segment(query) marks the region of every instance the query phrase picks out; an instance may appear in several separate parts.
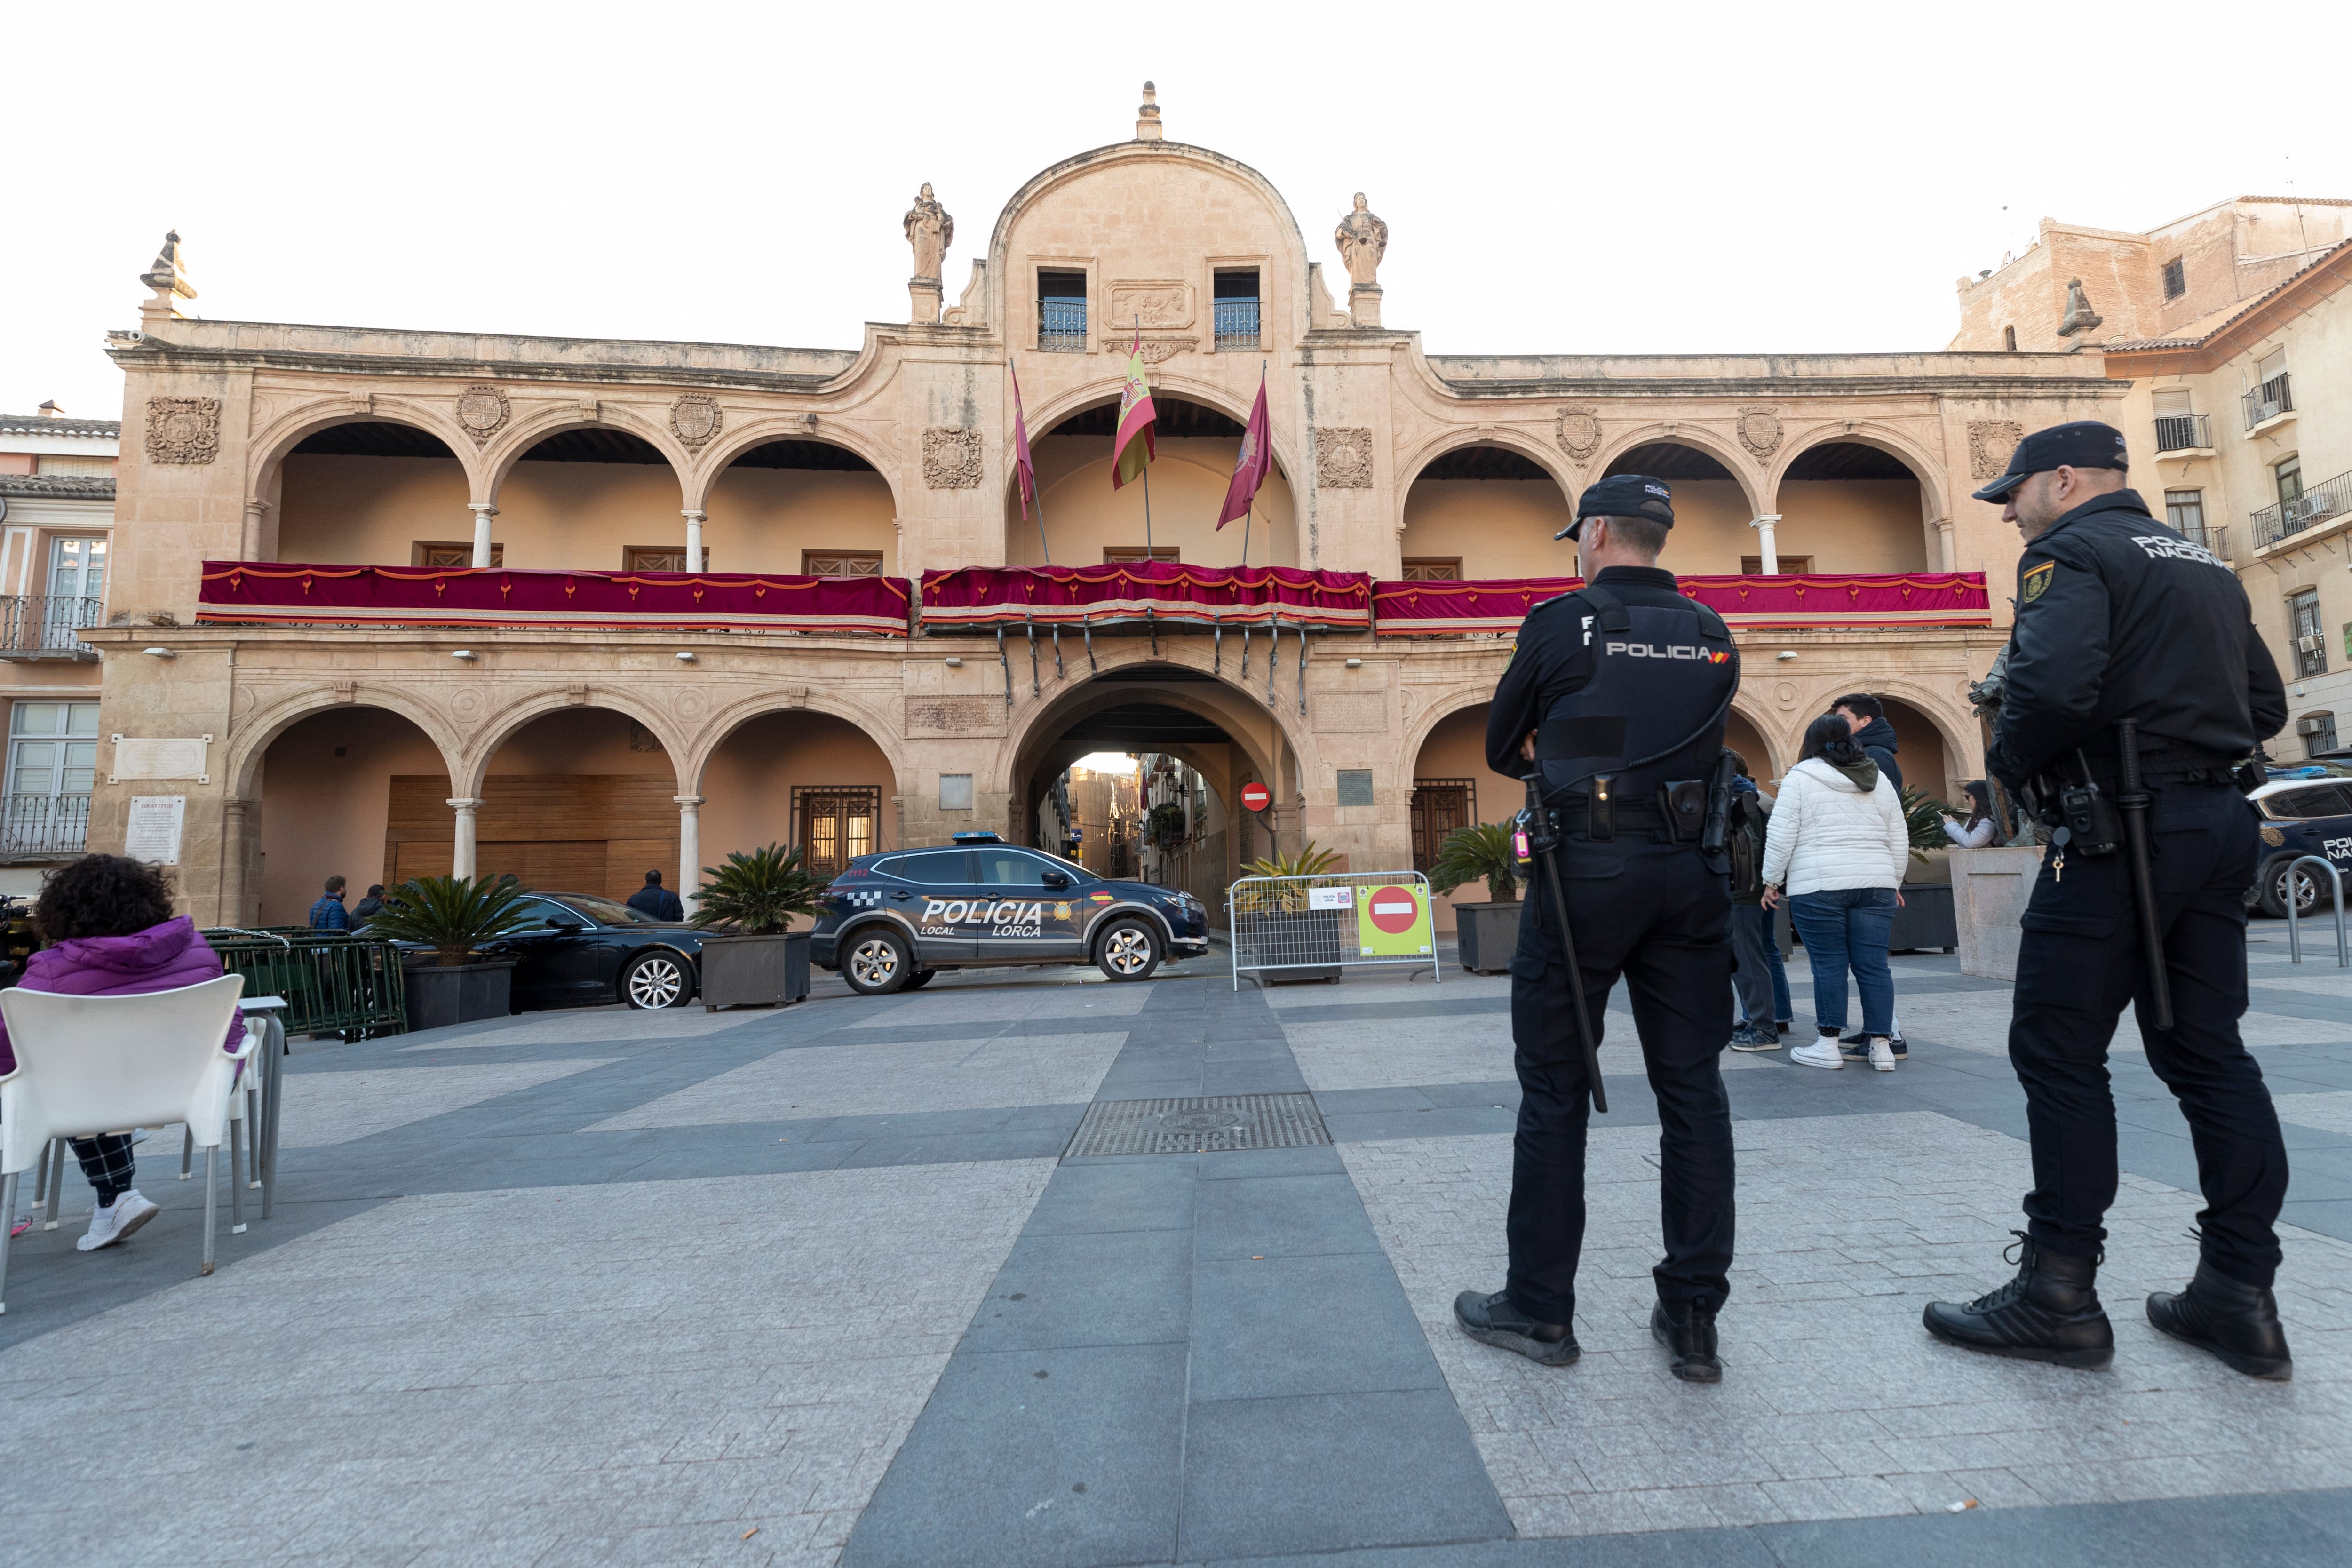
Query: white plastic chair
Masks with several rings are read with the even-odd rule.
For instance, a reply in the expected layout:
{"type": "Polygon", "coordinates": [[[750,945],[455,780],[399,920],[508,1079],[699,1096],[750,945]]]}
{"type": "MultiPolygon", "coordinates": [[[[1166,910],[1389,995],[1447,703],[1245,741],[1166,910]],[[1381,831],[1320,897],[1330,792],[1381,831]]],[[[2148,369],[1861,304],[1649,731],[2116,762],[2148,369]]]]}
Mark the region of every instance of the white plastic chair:
{"type": "MultiPolygon", "coordinates": [[[[254,1047],[259,1032],[249,1029],[235,1055],[221,1048],[244,984],[242,976],[226,975],[194,985],[138,995],[79,996],[16,988],[0,991],[0,1019],[5,1019],[16,1065],[0,1082],[0,1213],[14,1216],[20,1173],[36,1163],[51,1138],[79,1137],[184,1121],[206,1154],[203,1275],[213,1274],[217,1191],[214,1172],[239,1064],[254,1047]]],[[[0,1225],[0,1312],[4,1312],[9,1226],[0,1225]]]]}

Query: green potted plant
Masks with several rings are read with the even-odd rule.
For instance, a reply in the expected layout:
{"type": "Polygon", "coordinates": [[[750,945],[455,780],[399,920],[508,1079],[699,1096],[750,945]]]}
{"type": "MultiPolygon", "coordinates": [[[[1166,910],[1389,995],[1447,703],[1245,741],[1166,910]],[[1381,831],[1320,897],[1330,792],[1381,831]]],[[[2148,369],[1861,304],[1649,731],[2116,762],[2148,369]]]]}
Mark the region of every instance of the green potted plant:
{"type": "Polygon", "coordinates": [[[772,844],[750,852],[733,851],[720,867],[706,867],[691,925],[708,933],[701,940],[701,997],[707,1010],[736,1005],[774,1005],[805,999],[809,989],[809,932],[790,931],[793,919],[820,911],[828,882],[803,868],[801,852],[772,844]]]}
{"type": "Polygon", "coordinates": [[[409,1027],[422,1029],[508,1016],[511,1011],[512,958],[478,956],[481,949],[525,925],[525,889],[487,874],[471,879],[454,876],[414,878],[386,896],[383,909],[369,922],[368,936],[403,946],[409,1027]]]}
{"type": "Polygon", "coordinates": [[[1313,879],[1333,870],[1339,859],[1336,853],[1319,848],[1310,840],[1293,855],[1257,858],[1247,865],[1232,893],[1234,920],[1234,942],[1241,967],[1282,965],[1261,970],[1264,984],[1287,984],[1339,979],[1341,960],[1353,945],[1356,917],[1353,910],[1312,909],[1309,892],[1315,882],[1302,879],[1266,883],[1253,879],[1313,879]]]}
{"type": "Polygon", "coordinates": [[[1144,836],[1151,843],[1163,850],[1171,850],[1181,845],[1187,834],[1185,809],[1182,805],[1173,802],[1164,802],[1150,808],[1145,824],[1144,836]]]}
{"type": "Polygon", "coordinates": [[[1489,897],[1486,902],[1455,902],[1459,963],[1472,973],[1503,970],[1516,947],[1522,905],[1517,901],[1518,865],[1512,823],[1466,825],[1447,836],[1429,873],[1433,891],[1444,896],[1470,882],[1484,880],[1489,897]]]}

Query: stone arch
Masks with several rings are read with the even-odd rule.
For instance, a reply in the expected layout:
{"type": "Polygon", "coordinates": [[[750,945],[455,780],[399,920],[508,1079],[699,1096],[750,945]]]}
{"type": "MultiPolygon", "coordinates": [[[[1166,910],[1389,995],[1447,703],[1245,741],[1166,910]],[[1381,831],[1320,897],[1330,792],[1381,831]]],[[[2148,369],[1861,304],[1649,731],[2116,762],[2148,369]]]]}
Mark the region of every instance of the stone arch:
{"type": "Polygon", "coordinates": [[[346,707],[379,707],[410,721],[440,750],[453,779],[457,775],[457,761],[464,751],[465,742],[438,708],[396,686],[358,685],[348,700],[331,688],[317,688],[295,693],[265,703],[233,725],[222,771],[230,783],[230,799],[251,798],[256,773],[272,742],[303,719],[346,707]]]}
{"type": "Polygon", "coordinates": [[[894,467],[899,460],[861,431],[840,422],[826,423],[821,429],[811,429],[803,414],[767,414],[753,419],[740,428],[731,427],[691,462],[683,480],[686,510],[707,510],[709,495],[718,479],[743,455],[772,441],[792,440],[835,447],[866,461],[889,489],[895,515],[904,515],[903,499],[894,467]]]}
{"type": "Polygon", "coordinates": [[[789,696],[770,689],[726,704],[703,721],[679,753],[680,794],[699,795],[710,760],[734,731],[751,720],[771,712],[803,710],[838,719],[861,730],[881,749],[899,780],[899,794],[911,793],[904,741],[896,723],[880,710],[812,683],[804,696],[789,696]]]}
{"type": "Polygon", "coordinates": [[[666,458],[678,482],[682,510],[693,459],[667,430],[625,405],[602,404],[595,417],[584,416],[576,403],[543,408],[520,419],[482,452],[474,502],[494,504],[515,465],[541,441],[574,429],[615,428],[644,440],[666,458]]]}
{"type": "Polygon", "coordinates": [[[1395,489],[1400,510],[1398,527],[1402,527],[1402,510],[1406,496],[1427,467],[1450,452],[1478,446],[1496,447],[1528,458],[1549,474],[1559,486],[1564,500],[1572,510],[1579,491],[1558,449],[1522,431],[1497,427],[1489,430],[1453,428],[1433,436],[1397,465],[1398,481],[1395,489]]]}
{"type": "Polygon", "coordinates": [[[1795,752],[1784,732],[1785,725],[1777,723],[1769,710],[1762,704],[1750,700],[1744,689],[1734,698],[1731,713],[1747,723],[1761,742],[1765,755],[1746,757],[1752,777],[1763,783],[1780,776],[1793,762],[1795,752]]]}
{"type": "Polygon", "coordinates": [[[1644,446],[1664,444],[1685,446],[1714,458],[1727,469],[1740,487],[1752,518],[1763,510],[1758,465],[1733,439],[1711,428],[1683,422],[1653,421],[1617,434],[1596,452],[1586,470],[1596,478],[1607,474],[1610,467],[1625,454],[1644,446]]]}
{"type": "Polygon", "coordinates": [[[1805,452],[1831,444],[1861,445],[1883,451],[1901,461],[1911,472],[1920,488],[1924,525],[1949,516],[1937,462],[1900,431],[1870,422],[1826,422],[1786,441],[1769,466],[1765,483],[1765,493],[1775,507],[1788,470],[1805,452]]]}
{"type": "MultiPolygon", "coordinates": [[[[1120,400],[1123,380],[1105,378],[1056,395],[1040,406],[1028,423],[1033,441],[1045,439],[1071,416],[1120,400]]],[[[1154,395],[1167,394],[1205,406],[1246,426],[1253,405],[1215,383],[1154,366],[1150,376],[1154,395]]],[[[1296,489],[1299,483],[1295,441],[1286,438],[1270,394],[1269,411],[1275,466],[1285,483],[1296,489]]],[[[1008,488],[1013,484],[1010,426],[1007,419],[1003,465],[1008,488]]]]}
{"type": "Polygon", "coordinates": [[[456,798],[479,796],[489,763],[501,747],[536,719],[574,708],[601,709],[621,714],[645,726],[659,740],[683,782],[679,760],[688,754],[688,743],[666,710],[638,700],[635,696],[605,687],[590,689],[584,698],[576,695],[577,688],[551,688],[519,700],[497,712],[465,740],[450,774],[456,798]]]}
{"type": "Polygon", "coordinates": [[[293,448],[310,435],[341,425],[378,423],[402,425],[431,434],[447,447],[466,474],[470,496],[481,496],[486,470],[481,453],[460,427],[426,404],[407,398],[376,395],[362,405],[348,395],[324,396],[289,409],[272,419],[249,443],[245,494],[250,500],[263,498],[272,477],[293,448]]]}
{"type": "Polygon", "coordinates": [[[1414,693],[1408,688],[1415,701],[1415,709],[1406,719],[1404,735],[1399,753],[1407,760],[1417,758],[1439,723],[1464,710],[1490,702],[1501,670],[1498,666],[1494,677],[1474,681],[1467,681],[1430,693],[1414,693]]]}

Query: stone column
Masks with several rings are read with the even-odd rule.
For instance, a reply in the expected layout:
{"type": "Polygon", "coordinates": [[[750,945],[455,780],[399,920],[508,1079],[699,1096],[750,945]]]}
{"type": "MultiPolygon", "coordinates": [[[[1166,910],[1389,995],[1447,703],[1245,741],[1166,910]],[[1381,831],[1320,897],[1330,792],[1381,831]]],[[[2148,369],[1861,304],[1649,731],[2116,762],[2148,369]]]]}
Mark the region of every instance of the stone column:
{"type": "Polygon", "coordinates": [[[470,564],[478,569],[489,567],[492,563],[492,519],[499,510],[493,504],[483,501],[467,504],[474,516],[472,560],[470,564]]]}
{"type": "Polygon", "coordinates": [[[940,318],[943,291],[942,280],[935,278],[911,277],[908,281],[910,300],[910,321],[915,324],[937,324],[940,318]]]}
{"type": "Polygon", "coordinates": [[[261,561],[265,515],[268,506],[268,502],[257,498],[248,498],[245,500],[239,559],[247,561],[261,561]]]}
{"type": "Polygon", "coordinates": [[[452,875],[463,879],[473,879],[477,874],[477,811],[483,801],[478,797],[449,798],[446,803],[456,812],[455,823],[452,875]]]}
{"type": "Polygon", "coordinates": [[[704,570],[703,536],[703,525],[707,519],[707,512],[699,510],[685,510],[682,514],[687,521],[687,530],[685,570],[690,573],[698,573],[704,570]]]}
{"type": "Polygon", "coordinates": [[[1955,572],[1958,570],[1954,521],[1948,519],[1937,519],[1933,524],[1938,540],[1941,571],[1955,572]]]}
{"type": "Polygon", "coordinates": [[[225,798],[221,849],[219,925],[241,926],[244,916],[243,904],[246,865],[246,836],[248,809],[255,803],[242,798],[225,798]]]}
{"type": "Polygon", "coordinates": [[[1383,290],[1376,283],[1352,286],[1349,295],[1349,309],[1352,324],[1358,328],[1372,329],[1381,327],[1381,302],[1383,290]]]}
{"type": "Polygon", "coordinates": [[[1776,528],[1781,514],[1764,514],[1753,519],[1750,525],[1759,531],[1761,574],[1771,575],[1779,574],[1776,535],[1776,528]]]}
{"type": "Polygon", "coordinates": [[[700,871],[698,810],[706,796],[681,795],[673,797],[679,809],[679,849],[677,894],[689,919],[697,912],[700,871]]]}

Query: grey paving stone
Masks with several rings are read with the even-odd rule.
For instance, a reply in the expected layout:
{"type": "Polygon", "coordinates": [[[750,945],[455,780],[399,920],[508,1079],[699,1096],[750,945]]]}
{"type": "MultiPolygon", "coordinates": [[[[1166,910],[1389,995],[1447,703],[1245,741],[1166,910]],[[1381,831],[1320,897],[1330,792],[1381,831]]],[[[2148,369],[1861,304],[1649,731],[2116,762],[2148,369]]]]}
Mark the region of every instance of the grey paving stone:
{"type": "Polygon", "coordinates": [[[1354,1252],[1379,1254],[1380,1245],[1351,1183],[1344,1173],[1274,1176],[1217,1181],[1204,1184],[1199,1192],[1194,1254],[1201,1260],[1354,1252]]]}
{"type": "Polygon", "coordinates": [[[1192,1263],[1190,1230],[1024,1235],[1014,1247],[964,1336],[964,1348],[977,1351],[1070,1346],[1181,1342],[1186,1336],[1192,1263]]]}
{"type": "Polygon", "coordinates": [[[1200,1176],[1202,1181],[1245,1180],[1265,1176],[1345,1173],[1345,1164],[1335,1150],[1328,1145],[1283,1149],[1220,1152],[1201,1156],[1200,1176]]]}
{"type": "Polygon", "coordinates": [[[1376,1251],[1332,1255],[1246,1258],[1200,1264],[1194,1275],[1191,1324],[1191,1399],[1197,1402],[1408,1389],[1444,1389],[1444,1384],[1386,1257],[1376,1251]]]}
{"type": "Polygon", "coordinates": [[[1025,1234],[1038,1236],[1136,1230],[1189,1230],[1193,1223],[1201,1155],[1180,1154],[1135,1156],[1066,1163],[1058,1169],[1032,1214],[1025,1234]]]}

